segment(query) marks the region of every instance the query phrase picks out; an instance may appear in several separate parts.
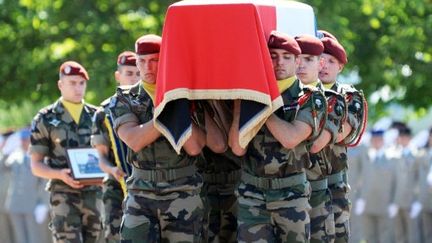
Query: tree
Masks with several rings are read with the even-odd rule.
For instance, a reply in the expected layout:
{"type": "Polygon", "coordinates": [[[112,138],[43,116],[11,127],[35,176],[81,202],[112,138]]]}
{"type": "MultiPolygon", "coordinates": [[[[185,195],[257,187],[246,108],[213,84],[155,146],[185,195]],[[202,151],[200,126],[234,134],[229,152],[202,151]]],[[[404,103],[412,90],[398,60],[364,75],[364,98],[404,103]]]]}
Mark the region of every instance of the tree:
{"type": "Polygon", "coordinates": [[[318,20],[319,28],[328,30],[336,35],[347,51],[349,60],[345,73],[357,70],[361,81],[357,86],[364,90],[368,96],[385,86],[389,87],[390,93],[389,97],[380,100],[377,106],[381,107],[387,103],[395,101],[405,105],[412,105],[417,108],[430,106],[431,102],[428,94],[432,87],[432,82],[427,82],[432,73],[431,65],[432,57],[432,5],[430,1],[418,0],[363,0],[341,1],[308,0],[304,1],[314,7],[318,20]]]}
{"type": "Polygon", "coordinates": [[[1,85],[0,94],[1,100],[17,102],[23,99],[39,102],[48,100],[52,102],[59,94],[56,84],[58,77],[58,68],[63,61],[70,60],[77,60],[88,70],[90,78],[86,100],[96,104],[113,93],[115,86],[113,73],[116,68],[116,58],[121,51],[134,49],[134,41],[140,36],[147,33],[161,33],[166,7],[173,2],[168,0],[134,1],[115,0],[111,1],[97,0],[92,1],[82,0],[69,1],[61,0],[24,0],[18,1],[6,0],[0,2],[0,54],[0,61],[1,85]]]}

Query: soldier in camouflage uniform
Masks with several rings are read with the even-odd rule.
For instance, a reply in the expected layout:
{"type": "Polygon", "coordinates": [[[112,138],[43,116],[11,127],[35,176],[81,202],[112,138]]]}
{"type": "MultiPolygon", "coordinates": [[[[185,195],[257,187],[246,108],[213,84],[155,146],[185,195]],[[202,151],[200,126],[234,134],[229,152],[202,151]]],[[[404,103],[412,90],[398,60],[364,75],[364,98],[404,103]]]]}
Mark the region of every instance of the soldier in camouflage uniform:
{"type": "Polygon", "coordinates": [[[198,166],[204,179],[203,194],[206,198],[206,211],[208,219],[208,237],[207,242],[236,242],[237,228],[237,198],[234,193],[235,188],[240,180],[240,158],[236,156],[229,150],[223,153],[215,153],[206,147],[203,150],[204,163],[198,166]]]}
{"type": "Polygon", "coordinates": [[[204,180],[204,182],[201,193],[205,208],[203,236],[204,242],[236,242],[237,224],[237,199],[234,193],[234,190],[240,178],[240,158],[234,155],[227,147],[227,136],[231,121],[230,112],[232,109],[232,105],[231,101],[214,101],[209,101],[203,102],[206,112],[200,112],[197,114],[204,114],[207,134],[206,139],[207,146],[203,148],[202,153],[198,160],[197,167],[204,180]],[[209,128],[216,128],[218,131],[209,132],[209,128]],[[219,136],[215,144],[215,140],[214,133],[219,136]],[[207,126],[210,122],[213,126],[207,126]]]}
{"type": "MultiPolygon", "coordinates": [[[[239,182],[240,176],[240,158],[232,153],[227,146],[227,137],[232,118],[229,113],[232,111],[232,101],[216,101],[214,100],[205,102],[205,109],[210,112],[205,112],[206,117],[205,124],[212,122],[214,128],[218,128],[218,132],[212,132],[220,135],[218,144],[220,146],[204,147],[197,165],[198,170],[204,179],[204,183],[201,193],[205,208],[203,238],[205,242],[236,242],[237,226],[237,198],[234,193],[235,188],[239,182]]],[[[215,137],[206,136],[206,143],[211,144],[215,137]]],[[[208,136],[211,133],[207,132],[208,136]]]]}
{"type": "Polygon", "coordinates": [[[234,116],[233,125],[230,131],[229,143],[235,154],[240,155],[245,154],[242,171],[241,182],[236,191],[239,205],[238,224],[238,242],[309,242],[310,236],[310,221],[308,212],[310,208],[308,201],[310,194],[310,185],[306,178],[305,169],[310,166],[310,161],[306,141],[315,139],[320,132],[319,125],[325,118],[326,101],[323,93],[312,87],[305,87],[294,77],[296,66],[296,56],[302,52],[294,38],[279,32],[273,31],[270,36],[268,44],[277,81],[284,105],[268,118],[266,123],[252,140],[247,148],[240,147],[238,137],[239,115],[242,103],[236,101],[234,105],[234,116]]]}
{"type": "Polygon", "coordinates": [[[346,176],[346,170],[348,169],[347,156],[347,146],[352,144],[359,140],[363,131],[365,119],[365,109],[366,103],[362,92],[357,91],[354,87],[341,84],[335,80],[339,72],[341,72],[347,60],[343,48],[333,35],[323,32],[324,37],[321,39],[325,48],[321,58],[324,60],[324,65],[319,74],[320,79],[326,88],[344,95],[347,107],[347,119],[342,125],[342,130],[339,134],[335,144],[331,144],[324,148],[323,152],[327,161],[331,162],[331,173],[328,177],[328,182],[332,197],[332,203],[334,215],[336,237],[335,242],[347,242],[350,234],[349,220],[351,204],[348,198],[349,187],[346,176]]]}
{"type": "Polygon", "coordinates": [[[33,174],[49,180],[47,187],[50,193],[51,219],[50,227],[55,242],[97,242],[102,227],[100,213],[102,208],[101,187],[94,185],[87,186],[72,177],[67,161],[67,148],[90,147],[90,141],[92,118],[97,108],[83,102],[87,82],[89,78],[85,69],[75,61],[69,61],[62,64],[60,68],[60,78],[58,84],[62,97],[51,105],[40,110],[33,120],[32,126],[31,145],[29,149],[31,156],[31,165],[33,174]]]}
{"type": "MultiPolygon", "coordinates": [[[[111,97],[101,103],[102,107],[98,109],[93,118],[92,138],[91,143],[98,151],[100,158],[99,165],[102,170],[107,173],[107,177],[104,179],[103,186],[104,218],[104,235],[107,242],[120,242],[120,226],[122,215],[122,202],[124,198],[124,194],[120,182],[124,180],[126,173],[122,170],[122,166],[116,164],[116,157],[124,155],[116,146],[116,141],[112,141],[110,136],[116,136],[112,132],[109,117],[109,112],[105,111],[111,99],[111,97]]],[[[134,52],[129,51],[125,51],[118,56],[117,63],[117,70],[115,73],[115,78],[121,87],[135,84],[139,79],[139,72],[136,66],[136,56],[134,52]]],[[[122,158],[119,162],[126,159],[122,158]]]]}
{"type": "Polygon", "coordinates": [[[122,242],[197,242],[201,241],[203,214],[203,204],[199,194],[203,183],[202,177],[196,172],[195,163],[198,155],[206,142],[205,133],[192,121],[192,135],[185,143],[182,150],[177,154],[166,138],[161,136],[160,132],[153,126],[154,94],[161,38],[155,35],[144,35],[136,41],[137,66],[140,72],[141,81],[127,90],[118,90],[116,99],[109,107],[114,119],[114,127],[120,138],[129,146],[128,162],[132,164],[132,174],[127,181],[128,194],[125,200],[125,207],[120,231],[122,242]]]}
{"type": "Polygon", "coordinates": [[[328,188],[327,176],[331,171],[331,166],[329,161],[327,161],[321,149],[329,143],[333,144],[336,140],[341,127],[341,123],[345,115],[345,101],[343,96],[333,91],[325,89],[318,77],[319,72],[323,65],[323,61],[320,56],[324,50],[322,42],[317,38],[310,36],[300,36],[295,38],[303,52],[299,57],[299,65],[296,72],[298,78],[304,84],[319,88],[324,92],[328,102],[328,115],[324,130],[315,142],[311,145],[310,156],[312,162],[312,166],[306,170],[307,178],[311,184],[312,190],[311,197],[309,201],[312,208],[310,212],[311,224],[311,242],[333,242],[335,237],[335,230],[330,190],[328,188]],[[313,48],[313,46],[318,46],[321,48],[313,48]]]}

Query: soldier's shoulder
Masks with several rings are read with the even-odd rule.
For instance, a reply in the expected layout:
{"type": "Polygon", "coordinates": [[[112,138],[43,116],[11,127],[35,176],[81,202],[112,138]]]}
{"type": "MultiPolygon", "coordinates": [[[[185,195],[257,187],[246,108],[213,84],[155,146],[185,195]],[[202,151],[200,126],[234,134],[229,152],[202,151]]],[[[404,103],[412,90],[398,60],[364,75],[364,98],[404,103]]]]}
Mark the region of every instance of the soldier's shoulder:
{"type": "Polygon", "coordinates": [[[96,112],[98,109],[100,107],[89,103],[85,103],[85,106],[89,108],[91,111],[96,112]]]}
{"type": "Polygon", "coordinates": [[[137,93],[139,89],[139,81],[137,84],[133,85],[118,86],[116,89],[116,94],[115,92],[114,96],[127,96],[133,93],[137,93]]]}
{"type": "Polygon", "coordinates": [[[54,113],[55,103],[48,105],[40,109],[36,114],[34,118],[34,120],[39,120],[49,116],[54,113]]]}
{"type": "Polygon", "coordinates": [[[105,112],[103,108],[101,107],[99,108],[98,108],[96,112],[93,114],[92,121],[95,125],[99,124],[100,122],[104,120],[105,116],[105,112]]]}
{"type": "Polygon", "coordinates": [[[103,107],[98,107],[94,114],[94,116],[105,116],[105,111],[103,107]]]}
{"type": "Polygon", "coordinates": [[[111,96],[107,98],[101,102],[100,106],[102,107],[106,107],[109,103],[111,99],[113,96],[111,96]]]}

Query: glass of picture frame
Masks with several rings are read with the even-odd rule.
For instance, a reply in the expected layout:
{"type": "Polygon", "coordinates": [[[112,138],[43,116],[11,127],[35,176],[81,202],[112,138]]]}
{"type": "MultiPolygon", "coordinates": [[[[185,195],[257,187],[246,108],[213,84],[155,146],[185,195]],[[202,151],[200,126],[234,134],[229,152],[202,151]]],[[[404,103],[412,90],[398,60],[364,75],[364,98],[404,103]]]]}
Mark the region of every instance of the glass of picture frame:
{"type": "Polygon", "coordinates": [[[68,160],[69,166],[71,169],[73,178],[81,183],[85,185],[98,185],[102,183],[103,179],[106,175],[99,167],[99,154],[95,148],[73,148],[67,150],[68,160]]]}

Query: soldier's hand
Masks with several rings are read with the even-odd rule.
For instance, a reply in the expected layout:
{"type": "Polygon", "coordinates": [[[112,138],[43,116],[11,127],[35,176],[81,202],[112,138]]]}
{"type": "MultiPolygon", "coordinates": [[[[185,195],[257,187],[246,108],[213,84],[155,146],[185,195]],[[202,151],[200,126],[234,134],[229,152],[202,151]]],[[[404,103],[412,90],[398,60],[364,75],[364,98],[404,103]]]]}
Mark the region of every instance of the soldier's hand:
{"type": "Polygon", "coordinates": [[[117,167],[111,167],[110,175],[111,173],[116,179],[116,180],[120,182],[126,175],[125,172],[121,171],[123,170],[117,167]]]}
{"type": "Polygon", "coordinates": [[[72,188],[79,189],[85,186],[78,181],[73,179],[70,174],[71,172],[71,170],[69,169],[61,169],[60,172],[60,179],[68,185],[72,187],[72,188]]]}

